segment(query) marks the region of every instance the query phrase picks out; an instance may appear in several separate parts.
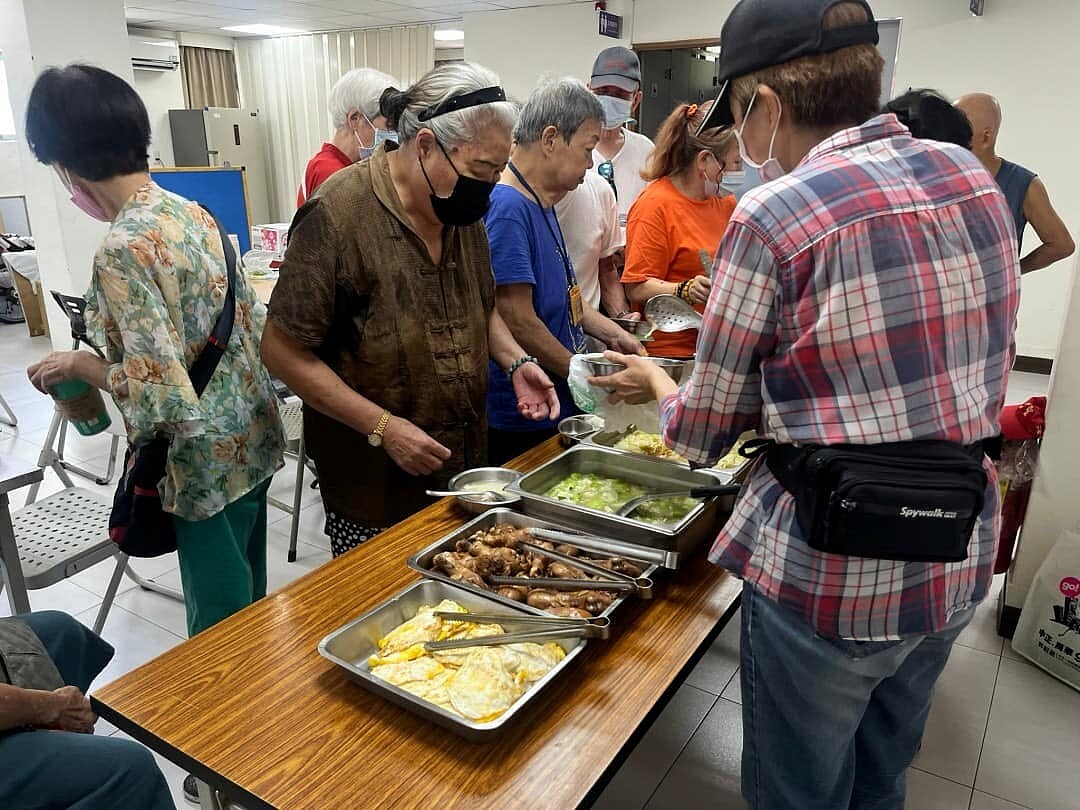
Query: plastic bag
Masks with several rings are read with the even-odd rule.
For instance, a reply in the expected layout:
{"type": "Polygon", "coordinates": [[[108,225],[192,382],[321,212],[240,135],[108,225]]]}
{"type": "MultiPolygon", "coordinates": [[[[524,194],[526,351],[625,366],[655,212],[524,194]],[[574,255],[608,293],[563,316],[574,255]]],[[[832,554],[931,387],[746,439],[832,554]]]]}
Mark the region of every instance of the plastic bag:
{"type": "Polygon", "coordinates": [[[589,384],[586,379],[592,375],[582,356],[575,355],[571,358],[568,379],[569,387],[576,405],[584,412],[595,414],[603,418],[605,431],[620,431],[632,424],[641,430],[650,433],[659,433],[659,422],[658,403],[654,401],[638,405],[633,405],[625,403],[615,404],[608,402],[608,393],[601,388],[589,384]]]}
{"type": "Polygon", "coordinates": [[[1080,532],[1068,530],[1063,532],[1039,569],[1027,595],[1012,642],[1014,650],[1029,659],[1035,664],[1080,691],[1080,532]]]}

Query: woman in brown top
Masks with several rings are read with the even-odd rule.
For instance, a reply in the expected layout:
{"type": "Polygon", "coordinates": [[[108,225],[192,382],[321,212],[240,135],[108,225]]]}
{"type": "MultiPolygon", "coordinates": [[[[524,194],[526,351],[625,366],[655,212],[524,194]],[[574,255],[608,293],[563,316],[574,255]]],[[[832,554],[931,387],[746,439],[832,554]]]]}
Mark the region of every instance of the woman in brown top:
{"type": "Polygon", "coordinates": [[[305,400],[305,442],[317,468],[327,516],[326,528],[335,557],[427,504],[426,488],[443,488],[451,474],[486,462],[485,402],[489,356],[510,372],[521,413],[533,419],[558,418],[558,401],[549,378],[516,342],[494,308],[494,286],[486,232],[481,221],[491,192],[508,160],[517,107],[505,99],[494,72],[460,62],[434,69],[406,91],[387,90],[380,109],[402,144],[386,143],[372,158],[337,172],[296,215],[270,307],[262,344],[263,362],[305,400]]]}

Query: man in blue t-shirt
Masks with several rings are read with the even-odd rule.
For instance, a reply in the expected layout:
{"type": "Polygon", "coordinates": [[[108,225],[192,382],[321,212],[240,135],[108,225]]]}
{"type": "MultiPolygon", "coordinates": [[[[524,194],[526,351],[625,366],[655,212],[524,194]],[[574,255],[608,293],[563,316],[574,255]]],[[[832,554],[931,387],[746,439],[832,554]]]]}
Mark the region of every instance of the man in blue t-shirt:
{"type": "MultiPolygon", "coordinates": [[[[492,194],[486,221],[497,288],[496,305],[518,343],[539,361],[556,383],[563,417],[577,412],[566,383],[571,355],[584,351],[586,333],[614,350],[642,354],[642,344],[583,300],[561,229],[553,208],[554,202],[581,183],[592,162],[592,150],[598,141],[603,110],[585,84],[571,78],[544,83],[534,91],[523,109],[514,133],[514,149],[510,164],[492,194]]],[[[492,363],[488,390],[489,460],[500,465],[555,433],[555,423],[529,421],[519,415],[509,375],[492,363]]]]}

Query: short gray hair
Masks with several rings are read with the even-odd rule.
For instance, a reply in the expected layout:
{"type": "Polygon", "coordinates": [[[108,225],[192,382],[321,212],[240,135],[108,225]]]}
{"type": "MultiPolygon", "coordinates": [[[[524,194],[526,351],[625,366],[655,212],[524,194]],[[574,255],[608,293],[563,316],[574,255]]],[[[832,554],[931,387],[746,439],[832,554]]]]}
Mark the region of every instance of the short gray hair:
{"type": "Polygon", "coordinates": [[[513,133],[514,143],[525,147],[539,141],[544,129],[553,125],[567,143],[583,124],[590,120],[603,121],[603,109],[593,93],[580,80],[573,78],[545,80],[533,91],[523,108],[513,133]]]}
{"type": "Polygon", "coordinates": [[[379,114],[379,101],[382,94],[387,88],[397,86],[397,80],[385,73],[371,68],[357,68],[349,71],[339,78],[329,93],[328,105],[335,129],[346,125],[350,113],[355,110],[360,111],[371,123],[379,114]]]}
{"type": "Polygon", "coordinates": [[[510,101],[488,103],[442,114],[425,121],[418,119],[421,113],[451,98],[482,89],[500,85],[499,76],[489,69],[472,63],[460,62],[439,66],[428,72],[404,92],[389,91],[383,94],[380,110],[387,120],[389,128],[396,130],[402,142],[408,142],[422,129],[429,128],[442,145],[448,149],[459,146],[474,138],[484,129],[490,126],[499,126],[511,131],[517,118],[518,106],[510,101]]]}

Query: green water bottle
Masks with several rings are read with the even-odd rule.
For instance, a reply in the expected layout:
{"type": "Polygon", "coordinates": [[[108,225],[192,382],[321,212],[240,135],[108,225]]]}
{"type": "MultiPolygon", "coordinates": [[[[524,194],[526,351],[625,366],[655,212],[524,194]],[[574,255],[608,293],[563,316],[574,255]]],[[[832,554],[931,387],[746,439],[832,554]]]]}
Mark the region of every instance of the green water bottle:
{"type": "Polygon", "coordinates": [[[75,428],[81,435],[88,436],[97,434],[109,427],[111,423],[101,392],[96,388],[81,380],[72,379],[49,387],[50,392],[54,399],[60,412],[75,428]]]}

